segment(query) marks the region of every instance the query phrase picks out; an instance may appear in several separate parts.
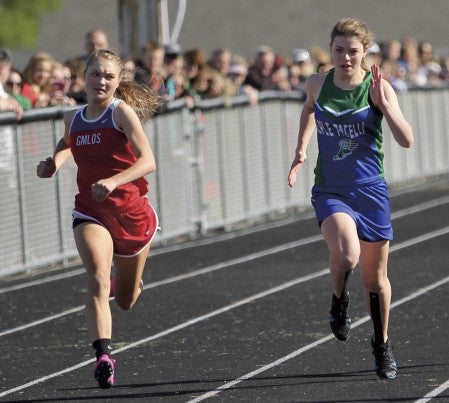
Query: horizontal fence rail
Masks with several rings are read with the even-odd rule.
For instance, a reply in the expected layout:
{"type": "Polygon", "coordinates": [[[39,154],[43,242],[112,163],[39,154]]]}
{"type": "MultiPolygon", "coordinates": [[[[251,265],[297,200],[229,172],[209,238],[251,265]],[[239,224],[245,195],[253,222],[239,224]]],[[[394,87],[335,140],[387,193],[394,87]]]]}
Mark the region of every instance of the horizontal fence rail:
{"type": "MultiPolygon", "coordinates": [[[[182,100],[171,102],[163,113],[154,117],[145,123],[144,128],[157,158],[157,170],[148,176],[150,184],[149,197],[159,216],[161,229],[155,239],[155,243],[165,243],[202,236],[213,230],[230,230],[237,225],[250,225],[256,222],[294,213],[297,209],[310,208],[310,189],[314,181],[313,170],[317,156],[316,138],[312,139],[308,152],[308,160],[301,172],[297,186],[291,190],[287,185],[287,174],[295,150],[300,113],[303,103],[302,94],[267,93],[262,93],[258,105],[250,105],[246,96],[197,102],[194,109],[188,109],[182,100]]],[[[51,155],[64,130],[62,118],[67,108],[53,107],[27,111],[22,121],[18,123],[12,113],[0,113],[0,276],[55,264],[69,264],[78,258],[71,230],[71,213],[76,187],[76,165],[70,159],[52,179],[39,179],[35,174],[37,162],[51,155]]],[[[395,142],[388,128],[384,126],[385,173],[391,186],[449,171],[449,141],[446,129],[449,125],[449,89],[402,92],[398,94],[400,104],[415,133],[415,146],[409,150],[403,150],[395,142]]]]}

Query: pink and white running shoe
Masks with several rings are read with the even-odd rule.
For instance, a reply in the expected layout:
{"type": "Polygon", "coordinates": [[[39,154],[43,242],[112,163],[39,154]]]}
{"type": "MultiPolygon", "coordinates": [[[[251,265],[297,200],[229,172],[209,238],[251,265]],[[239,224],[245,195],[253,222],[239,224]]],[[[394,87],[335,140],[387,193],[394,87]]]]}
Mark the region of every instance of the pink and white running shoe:
{"type": "Polygon", "coordinates": [[[97,381],[100,388],[104,389],[111,388],[114,383],[114,373],[116,360],[112,358],[106,354],[104,354],[97,360],[94,371],[94,376],[97,381]]]}

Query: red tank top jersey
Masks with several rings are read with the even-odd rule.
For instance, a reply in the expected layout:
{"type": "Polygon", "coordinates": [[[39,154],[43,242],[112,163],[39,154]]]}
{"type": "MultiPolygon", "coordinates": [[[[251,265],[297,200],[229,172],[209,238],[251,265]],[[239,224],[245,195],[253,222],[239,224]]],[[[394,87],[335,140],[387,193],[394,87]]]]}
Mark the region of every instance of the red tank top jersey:
{"type": "Polygon", "coordinates": [[[114,99],[101,116],[92,120],[85,118],[86,106],[79,108],[74,115],[70,128],[70,146],[75,161],[78,167],[77,182],[79,192],[75,198],[75,210],[83,214],[94,217],[99,217],[110,214],[117,210],[121,211],[128,205],[148,192],[148,181],[144,178],[140,178],[132,182],[117,187],[104,202],[98,202],[92,199],[91,186],[99,180],[107,178],[132,166],[137,159],[124,132],[119,129],[114,120],[113,111],[122,100],[114,99]]]}

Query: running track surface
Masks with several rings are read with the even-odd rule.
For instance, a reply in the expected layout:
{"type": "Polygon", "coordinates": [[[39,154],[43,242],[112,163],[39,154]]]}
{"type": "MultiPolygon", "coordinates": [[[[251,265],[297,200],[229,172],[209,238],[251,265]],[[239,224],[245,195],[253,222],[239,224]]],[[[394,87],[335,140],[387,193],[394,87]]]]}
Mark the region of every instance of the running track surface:
{"type": "Polygon", "coordinates": [[[114,327],[114,355],[117,360],[115,387],[108,390],[99,390],[93,377],[92,349],[87,337],[83,307],[85,292],[85,277],[82,266],[0,279],[0,402],[84,402],[88,401],[197,402],[201,401],[320,402],[449,402],[449,309],[449,189],[447,177],[439,177],[421,185],[392,192],[392,201],[395,238],[391,246],[389,272],[393,290],[390,333],[399,367],[396,381],[383,381],[376,377],[370,343],[372,328],[363,303],[363,294],[359,275],[355,273],[350,284],[353,327],[348,342],[339,342],[330,335],[328,313],[331,297],[331,283],[327,265],[327,252],[311,210],[294,218],[174,246],[154,248],[144,275],[145,289],[136,306],[130,311],[120,311],[112,300],[114,327]]]}

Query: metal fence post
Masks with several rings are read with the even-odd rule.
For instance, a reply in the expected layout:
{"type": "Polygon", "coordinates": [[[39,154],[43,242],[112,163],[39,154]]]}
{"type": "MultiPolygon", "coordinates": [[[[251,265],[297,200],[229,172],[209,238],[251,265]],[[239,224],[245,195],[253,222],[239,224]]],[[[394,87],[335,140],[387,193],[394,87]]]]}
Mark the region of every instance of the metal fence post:
{"type": "Polygon", "coordinates": [[[205,234],[207,231],[207,205],[204,196],[204,167],[201,155],[200,146],[200,142],[201,138],[204,134],[204,127],[202,121],[203,118],[201,110],[196,109],[194,114],[195,118],[194,123],[194,138],[193,144],[194,148],[193,155],[191,159],[191,166],[194,173],[193,177],[196,177],[197,188],[196,203],[198,207],[198,220],[196,224],[198,233],[205,234]]]}
{"type": "Polygon", "coordinates": [[[17,155],[16,161],[17,165],[18,186],[19,190],[20,221],[22,244],[22,261],[25,267],[27,263],[28,237],[28,223],[26,219],[26,196],[25,180],[23,159],[22,138],[22,131],[21,126],[15,125],[16,136],[15,136],[17,155]]]}

